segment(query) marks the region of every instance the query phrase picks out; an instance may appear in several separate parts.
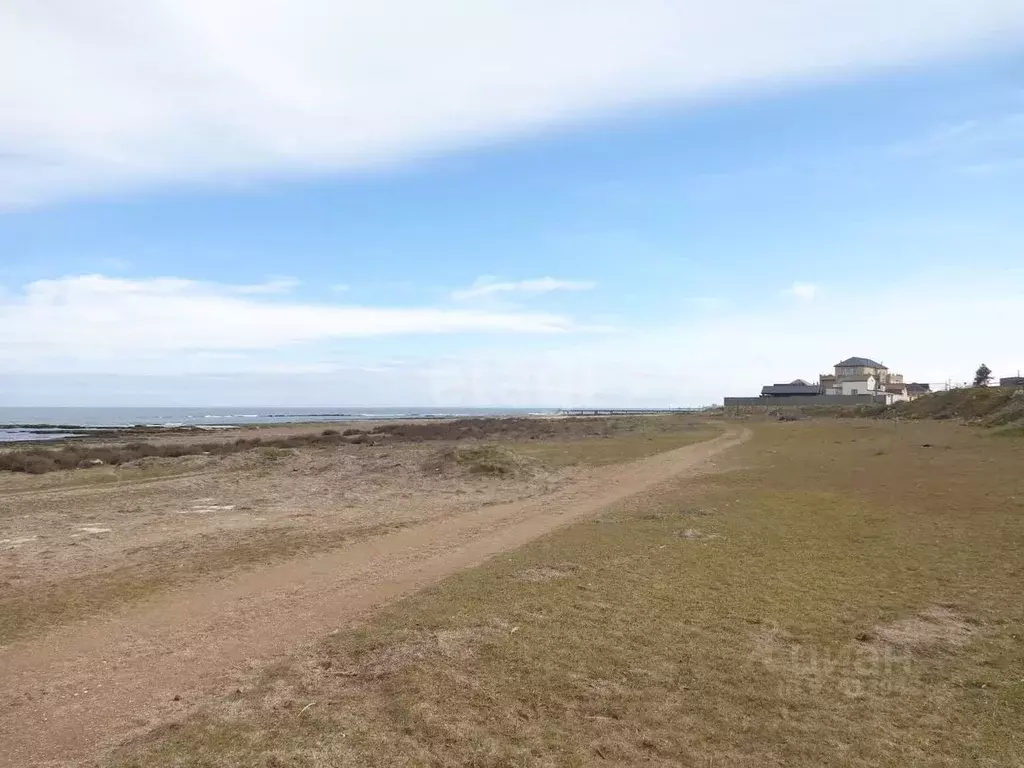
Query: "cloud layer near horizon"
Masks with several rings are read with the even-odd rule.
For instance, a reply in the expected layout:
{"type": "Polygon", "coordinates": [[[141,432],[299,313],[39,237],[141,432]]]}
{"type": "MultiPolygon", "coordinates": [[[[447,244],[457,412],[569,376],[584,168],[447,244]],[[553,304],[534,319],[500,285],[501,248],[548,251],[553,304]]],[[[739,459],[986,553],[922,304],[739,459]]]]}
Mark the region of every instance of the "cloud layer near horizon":
{"type": "Polygon", "coordinates": [[[229,286],[175,278],[128,280],[95,274],[32,282],[19,293],[0,293],[0,362],[7,371],[80,369],[116,372],[144,360],[156,360],[162,370],[175,371],[181,353],[242,353],[250,351],[281,351],[296,345],[357,337],[485,332],[543,334],[564,332],[573,328],[571,320],[554,314],[511,310],[491,311],[437,307],[388,308],[316,303],[272,297],[286,291],[292,282],[280,279],[260,285],[229,286]]]}
{"type": "Polygon", "coordinates": [[[811,0],[765,3],[758,0],[655,0],[571,2],[567,0],[438,0],[432,3],[397,0],[188,1],[172,0],[120,0],[88,5],[68,0],[43,3],[15,0],[5,8],[0,34],[0,207],[31,204],[153,183],[226,181],[286,173],[375,167],[498,139],[642,103],[705,97],[741,88],[840,75],[1009,43],[1024,32],[1024,6],[1017,0],[917,0],[840,3],[811,0]]]}
{"type": "Polygon", "coordinates": [[[124,280],[92,275],[36,282],[17,293],[0,295],[0,381],[0,393],[8,404],[196,404],[209,403],[301,405],[393,405],[397,404],[562,406],[696,405],[719,401],[725,395],[756,393],[764,383],[814,377],[845,356],[862,355],[881,360],[914,381],[966,381],[983,361],[999,376],[1014,375],[1023,364],[1016,327],[1024,311],[1024,273],[1012,270],[984,275],[939,271],[859,297],[855,322],[833,316],[827,289],[810,301],[781,289],[769,303],[739,308],[722,305],[646,327],[623,328],[619,333],[559,333],[577,328],[569,317],[524,311],[485,312],[443,308],[366,308],[316,304],[289,297],[182,279],[124,280]],[[362,336],[423,335],[470,331],[501,332],[500,344],[491,339],[439,349],[416,340],[398,348],[330,347],[331,340],[362,336]],[[874,317],[872,307],[889,308],[874,317]]]}

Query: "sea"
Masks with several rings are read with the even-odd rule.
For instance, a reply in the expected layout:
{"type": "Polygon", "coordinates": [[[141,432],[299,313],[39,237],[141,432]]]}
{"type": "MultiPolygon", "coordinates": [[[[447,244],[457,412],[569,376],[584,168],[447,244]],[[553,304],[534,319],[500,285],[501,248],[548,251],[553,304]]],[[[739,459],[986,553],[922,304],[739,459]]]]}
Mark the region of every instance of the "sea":
{"type": "Polygon", "coordinates": [[[278,424],[308,422],[339,422],[384,419],[415,419],[544,415],[557,413],[557,409],[503,408],[434,408],[424,407],[366,408],[327,407],[315,408],[263,407],[259,408],[208,407],[202,408],[168,407],[147,408],[136,407],[0,407],[0,443],[62,439],[77,436],[81,428],[110,428],[140,426],[173,428],[180,427],[196,427],[214,429],[253,424],[278,424]]]}

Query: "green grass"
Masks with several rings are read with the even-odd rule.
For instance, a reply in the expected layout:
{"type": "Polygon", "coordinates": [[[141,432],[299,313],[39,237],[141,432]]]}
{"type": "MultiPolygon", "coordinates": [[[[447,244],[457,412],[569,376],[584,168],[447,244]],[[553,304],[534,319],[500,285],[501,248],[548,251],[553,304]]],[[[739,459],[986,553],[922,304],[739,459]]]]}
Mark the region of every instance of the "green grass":
{"type": "Polygon", "coordinates": [[[657,765],[734,766],[1011,766],[1024,761],[1024,570],[1024,445],[946,424],[829,421],[757,425],[755,439],[733,455],[734,471],[666,485],[594,521],[577,524],[389,607],[363,627],[329,636],[317,651],[272,668],[246,689],[175,726],[128,745],[109,761],[110,766],[511,766],[657,765]],[[969,641],[959,645],[927,641],[910,649],[877,642],[885,627],[937,608],[955,617],[969,641]]]}

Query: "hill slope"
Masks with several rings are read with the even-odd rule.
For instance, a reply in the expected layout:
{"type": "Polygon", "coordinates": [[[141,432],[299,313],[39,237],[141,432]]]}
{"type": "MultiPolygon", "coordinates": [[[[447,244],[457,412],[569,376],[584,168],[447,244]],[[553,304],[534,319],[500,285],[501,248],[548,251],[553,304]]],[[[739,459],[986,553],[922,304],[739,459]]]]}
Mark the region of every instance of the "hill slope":
{"type": "Polygon", "coordinates": [[[934,393],[910,402],[897,403],[886,410],[886,415],[906,418],[959,419],[985,426],[998,427],[1017,424],[1024,425],[1024,390],[1004,387],[972,387],[934,393]]]}

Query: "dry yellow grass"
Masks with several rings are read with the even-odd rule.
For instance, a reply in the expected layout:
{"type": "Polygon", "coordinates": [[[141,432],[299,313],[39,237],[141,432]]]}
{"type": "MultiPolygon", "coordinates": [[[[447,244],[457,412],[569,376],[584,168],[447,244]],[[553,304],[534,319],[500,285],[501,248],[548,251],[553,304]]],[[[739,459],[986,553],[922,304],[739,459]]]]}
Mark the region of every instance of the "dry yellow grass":
{"type": "Polygon", "coordinates": [[[519,442],[510,445],[514,451],[556,467],[576,465],[598,466],[644,458],[659,453],[710,439],[720,433],[720,425],[678,416],[637,417],[638,427],[633,431],[601,437],[591,437],[586,439],[519,442]]]}
{"type": "MultiPolygon", "coordinates": [[[[0,646],[34,636],[68,622],[119,611],[173,589],[339,547],[414,522],[427,505],[442,503],[457,491],[481,504],[542,490],[545,478],[567,464],[605,464],[649,455],[710,437],[719,431],[686,416],[656,417],[559,423],[564,433],[510,446],[474,440],[367,448],[333,445],[299,449],[262,446],[227,459],[219,457],[146,458],[141,464],[57,472],[38,476],[0,472],[0,494],[12,503],[0,505],[0,521],[45,536],[38,561],[49,563],[42,578],[27,578],[23,569],[10,565],[0,576],[0,646]],[[155,514],[148,508],[168,502],[181,507],[178,497],[222,495],[212,490],[196,493],[171,482],[189,480],[227,483],[226,499],[233,503],[239,486],[251,490],[261,482],[294,490],[286,505],[309,518],[290,517],[234,528],[214,524],[194,534],[177,514],[155,514]],[[378,506],[358,525],[335,513],[360,497],[352,482],[379,471],[373,457],[387,466],[386,476],[376,486],[396,490],[417,502],[398,524],[381,516],[378,506]],[[77,514],[85,505],[75,493],[86,492],[91,504],[108,516],[81,521],[103,531],[107,540],[127,524],[135,525],[145,544],[96,553],[96,542],[73,538],[84,529],[69,522],[74,515],[61,513],[70,507],[77,514]],[[297,504],[292,501],[310,493],[317,478],[336,477],[336,486],[325,494],[318,512],[307,499],[297,504]],[[441,483],[430,492],[415,483],[422,472],[468,476],[467,483],[441,483]],[[88,551],[77,570],[58,567],[72,546],[88,551]],[[147,538],[152,529],[166,530],[173,525],[178,533],[154,540],[147,538]],[[504,497],[487,484],[490,479],[508,482],[504,497]],[[49,528],[42,522],[39,506],[52,513],[49,528]],[[108,515],[113,507],[124,507],[120,520],[108,515]],[[602,437],[604,428],[616,435],[613,439],[602,437]],[[397,468],[400,462],[411,465],[405,473],[397,468]]],[[[242,503],[239,513],[259,519],[263,513],[242,503]]],[[[0,530],[0,548],[6,537],[0,530]]],[[[235,510],[231,502],[222,509],[235,510]]]]}
{"type": "Polygon", "coordinates": [[[32,584],[26,587],[7,587],[0,596],[0,645],[33,636],[59,625],[90,616],[116,611],[170,589],[213,577],[220,577],[237,570],[272,564],[292,557],[328,550],[404,526],[393,524],[323,531],[288,527],[266,528],[199,536],[177,544],[152,545],[135,554],[133,562],[51,582],[32,584]]]}
{"type": "Polygon", "coordinates": [[[106,763],[111,766],[557,766],[610,765],[781,766],[1014,766],[1024,762],[1024,534],[1024,441],[1001,439],[951,424],[822,421],[757,425],[755,439],[734,455],[735,470],[694,483],[669,485],[592,522],[578,524],[396,604],[361,628],[337,632],[312,653],[270,669],[250,686],[187,720],[127,746],[106,763]]]}

